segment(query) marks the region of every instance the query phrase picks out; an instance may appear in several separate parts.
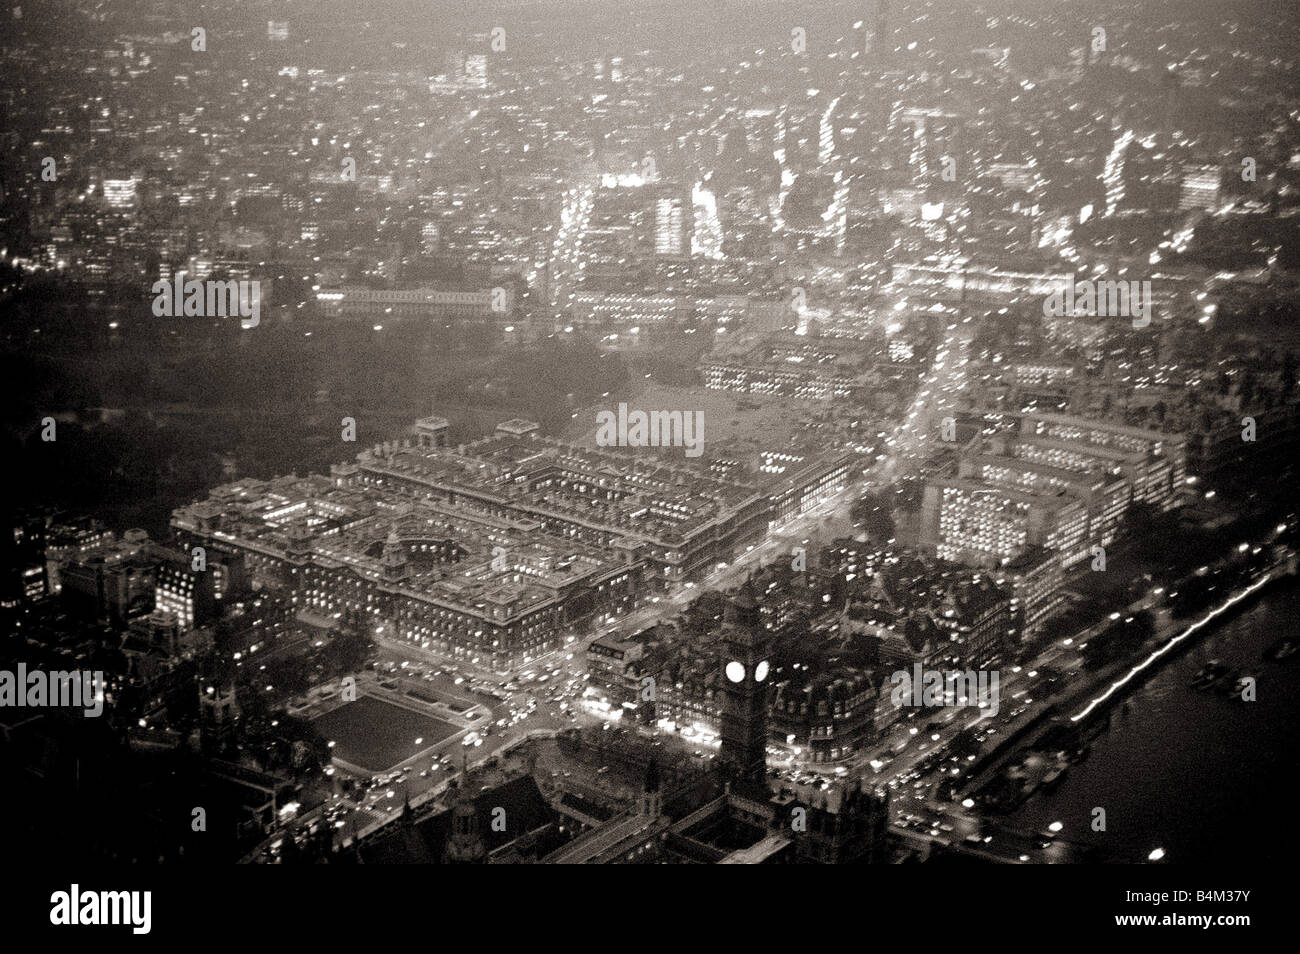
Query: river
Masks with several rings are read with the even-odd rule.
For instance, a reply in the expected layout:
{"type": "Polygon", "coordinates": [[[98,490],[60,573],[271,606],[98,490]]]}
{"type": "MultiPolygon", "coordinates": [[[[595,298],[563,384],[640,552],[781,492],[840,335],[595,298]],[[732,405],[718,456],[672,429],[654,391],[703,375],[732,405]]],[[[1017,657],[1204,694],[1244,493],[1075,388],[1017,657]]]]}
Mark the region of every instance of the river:
{"type": "Polygon", "coordinates": [[[1284,635],[1295,635],[1300,617],[1300,584],[1287,577],[1267,588],[1243,610],[1195,637],[1195,644],[1171,660],[1123,705],[1111,708],[1111,726],[1093,741],[1089,757],[1075,765],[1054,791],[1036,794],[1008,819],[1013,826],[1038,831],[1060,820],[1063,838],[1096,846],[1107,858],[1127,862],[1143,861],[1154,848],[1164,848],[1166,862],[1291,861],[1300,842],[1294,820],[1283,812],[1300,751],[1300,697],[1291,681],[1300,678],[1300,653],[1280,662],[1263,662],[1261,652],[1284,635]],[[1255,676],[1257,701],[1250,702],[1188,687],[1189,680],[1211,658],[1255,676]],[[1093,808],[1105,808],[1106,831],[1092,830],[1093,808]]]}

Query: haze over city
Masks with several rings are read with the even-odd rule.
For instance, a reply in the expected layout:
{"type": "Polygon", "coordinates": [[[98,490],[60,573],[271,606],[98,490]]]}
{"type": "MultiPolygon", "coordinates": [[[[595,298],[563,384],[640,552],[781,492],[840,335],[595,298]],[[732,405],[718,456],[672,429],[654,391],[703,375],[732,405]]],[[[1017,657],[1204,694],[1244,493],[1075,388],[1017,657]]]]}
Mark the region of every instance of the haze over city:
{"type": "MultiPolygon", "coordinates": [[[[1296,477],[1300,332],[1300,99],[1296,16],[1283,4],[865,0],[861,2],[399,2],[6,0],[0,116],[0,340],[7,524],[0,536],[0,737],[13,857],[36,863],[55,830],[78,862],[150,866],[452,864],[1254,865],[1292,858],[1297,836],[1278,810],[1277,782],[1296,752],[1296,477]]],[[[1243,894],[1178,915],[1249,925],[1243,894]]],[[[1099,913],[1151,912],[1152,896],[1115,893],[1099,913]]],[[[51,902],[56,926],[82,903],[68,882],[51,902]]]]}

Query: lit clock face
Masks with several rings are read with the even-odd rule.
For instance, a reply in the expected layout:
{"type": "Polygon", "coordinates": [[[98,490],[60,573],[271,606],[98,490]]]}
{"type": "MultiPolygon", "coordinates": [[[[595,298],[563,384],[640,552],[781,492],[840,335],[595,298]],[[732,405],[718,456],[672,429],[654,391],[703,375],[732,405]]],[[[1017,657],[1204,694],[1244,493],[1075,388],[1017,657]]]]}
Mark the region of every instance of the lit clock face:
{"type": "Polygon", "coordinates": [[[739,683],[744,680],[746,673],[744,665],[741,662],[733,660],[726,665],[725,672],[729,680],[735,683],[739,683]]]}
{"type": "Polygon", "coordinates": [[[756,667],[754,675],[756,681],[760,682],[764,681],[768,674],[769,670],[769,663],[765,660],[759,662],[756,667]]]}

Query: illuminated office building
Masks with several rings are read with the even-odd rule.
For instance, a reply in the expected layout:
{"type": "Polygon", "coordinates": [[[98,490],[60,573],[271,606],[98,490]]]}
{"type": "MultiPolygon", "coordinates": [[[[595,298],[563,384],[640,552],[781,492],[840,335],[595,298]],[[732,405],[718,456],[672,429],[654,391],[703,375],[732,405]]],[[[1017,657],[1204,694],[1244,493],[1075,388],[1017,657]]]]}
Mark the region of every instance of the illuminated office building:
{"type": "Polygon", "coordinates": [[[104,179],[103,184],[103,190],[105,202],[109,207],[123,209],[130,208],[135,205],[137,198],[137,189],[139,181],[136,177],[121,179],[104,179]]]}
{"type": "Polygon", "coordinates": [[[663,190],[654,201],[654,247],[656,256],[672,258],[689,258],[691,246],[691,228],[693,216],[693,208],[687,196],[674,190],[663,190]]]}
{"type": "Polygon", "coordinates": [[[1215,210],[1219,204],[1221,181],[1221,172],[1218,166],[1210,165],[1184,166],[1182,184],[1178,207],[1180,212],[1194,209],[1215,210]]]}

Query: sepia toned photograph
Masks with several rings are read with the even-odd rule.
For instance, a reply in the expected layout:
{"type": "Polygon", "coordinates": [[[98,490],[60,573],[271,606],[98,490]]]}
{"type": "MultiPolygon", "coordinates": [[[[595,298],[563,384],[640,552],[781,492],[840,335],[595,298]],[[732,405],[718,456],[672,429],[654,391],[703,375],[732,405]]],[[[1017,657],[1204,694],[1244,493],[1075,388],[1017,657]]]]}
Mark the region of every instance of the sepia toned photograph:
{"type": "Polygon", "coordinates": [[[10,863],[47,866],[53,879],[21,921],[147,935],[161,899],[85,873],[105,865],[160,891],[229,880],[229,865],[316,866],[311,886],[379,885],[376,865],[763,864],[901,866],[860,886],[975,864],[988,882],[1052,891],[1072,866],[1106,874],[1086,910],[1113,935],[1162,924],[1243,938],[1254,882],[1178,875],[1179,866],[1279,866],[1300,848],[1281,808],[1300,750],[1296,468],[1300,447],[1300,6],[1268,0],[4,0],[0,13],[0,433],[8,480],[0,536],[0,765],[10,863]]]}

